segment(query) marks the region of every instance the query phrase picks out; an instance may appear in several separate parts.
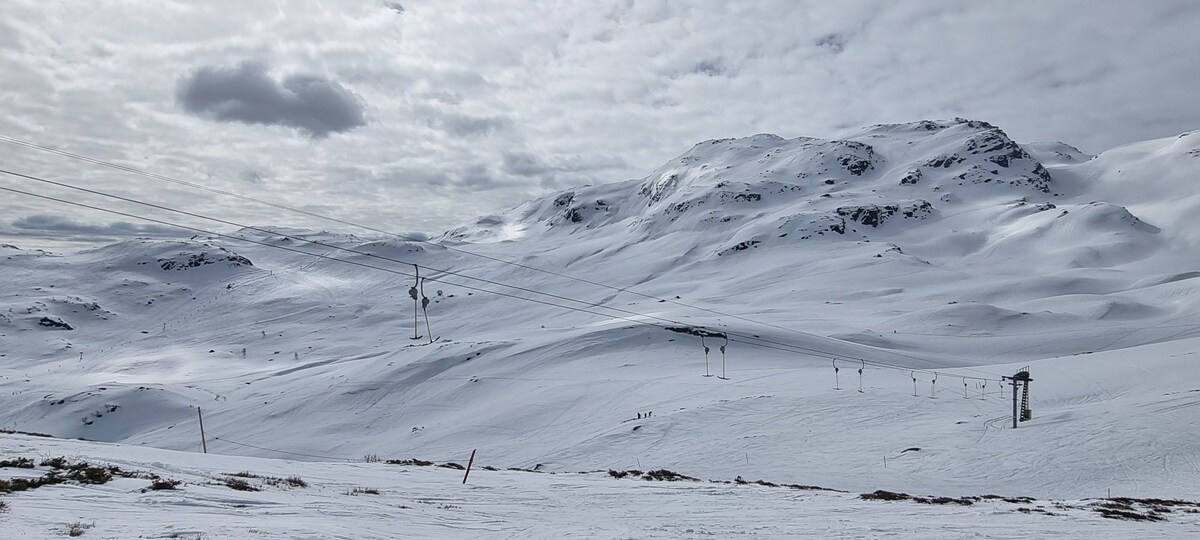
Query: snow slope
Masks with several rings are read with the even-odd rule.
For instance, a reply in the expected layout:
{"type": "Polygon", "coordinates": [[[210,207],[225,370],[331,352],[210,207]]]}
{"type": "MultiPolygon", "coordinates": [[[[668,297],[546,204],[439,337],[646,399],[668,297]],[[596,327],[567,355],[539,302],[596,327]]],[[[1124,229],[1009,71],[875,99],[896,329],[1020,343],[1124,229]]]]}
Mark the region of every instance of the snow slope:
{"type": "MultiPolygon", "coordinates": [[[[238,455],[315,459],[406,455],[449,462],[478,447],[486,464],[562,471],[664,467],[703,478],[751,477],[859,491],[889,489],[951,495],[1005,494],[1079,499],[1116,492],[1137,496],[1198,497],[1200,448],[1195,438],[1199,276],[1195,255],[1200,136],[1194,133],[1117,148],[1092,158],[1062,143],[1022,146],[984,122],[957,120],[869,127],[832,141],[764,136],[704,142],[642,179],[563,191],[449,231],[435,243],[286,229],[239,231],[256,241],[404,272],[422,265],[435,344],[412,339],[411,277],[221,238],[134,240],[66,255],[0,247],[0,427],[177,450],[197,450],[196,407],[203,407],[210,451],[238,455]],[[783,350],[735,341],[728,346],[728,380],[707,377],[699,339],[622,319],[631,312],[790,345],[783,350]],[[1011,405],[995,379],[1032,365],[1034,419],[1015,431],[1005,425],[1011,405]],[[464,284],[564,304],[537,291],[577,298],[605,317],[468,290],[464,284]],[[461,249],[634,290],[621,292],[471,256],[461,249]],[[522,292],[433,270],[448,270],[527,288],[522,292]],[[853,356],[897,367],[866,366],[862,394],[853,356]],[[832,356],[840,356],[840,391],[834,390],[832,356]],[[963,375],[991,379],[985,389],[963,375]]],[[[720,371],[719,343],[711,342],[710,370],[720,371]]]]}

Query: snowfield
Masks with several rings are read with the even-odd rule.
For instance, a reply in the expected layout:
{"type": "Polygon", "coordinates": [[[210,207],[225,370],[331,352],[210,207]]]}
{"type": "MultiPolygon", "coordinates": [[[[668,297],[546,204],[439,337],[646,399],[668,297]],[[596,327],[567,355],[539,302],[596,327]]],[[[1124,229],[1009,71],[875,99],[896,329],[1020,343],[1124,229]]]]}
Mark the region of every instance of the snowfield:
{"type": "Polygon", "coordinates": [[[60,484],[6,496],[0,524],[35,538],[76,519],[97,521],[87,536],[122,538],[196,532],[211,537],[651,537],[760,535],[766,537],[1188,537],[1198,524],[1190,506],[1158,514],[1166,521],[1138,522],[1101,517],[1097,497],[1200,499],[1200,312],[1200,132],[1129,145],[1091,157],[1063,143],[1018,144],[990,123],[960,120],[872,126],[833,140],[763,136],[703,142],[642,179],[566,190],[456,228],[430,242],[324,231],[189,223],[238,238],[190,234],[173,241],[140,239],[64,254],[0,245],[0,428],[54,435],[55,439],[0,434],[0,459],[64,455],[183,480],[180,491],[139,491],[149,480],[124,478],[99,486],[60,484]],[[877,490],[950,497],[1034,497],[1036,504],[979,499],[966,506],[859,500],[858,494],[877,490]],[[220,484],[223,473],[242,471],[308,480],[309,488],[235,492],[220,484]],[[1030,366],[1033,419],[1011,429],[1012,393],[998,379],[1030,366]],[[362,463],[364,456],[463,463],[474,448],[479,466],[465,487],[454,469],[362,463]],[[667,470],[712,482],[664,482],[612,478],[606,470],[667,470]],[[414,331],[413,264],[420,265],[430,305],[414,331]],[[722,484],[739,477],[843,492],[722,484]],[[708,337],[708,367],[699,337],[666,328],[700,328],[732,338],[708,337]],[[209,456],[201,455],[197,408],[203,409],[209,456]],[[378,488],[380,496],[343,494],[355,486],[378,488]]]}
{"type": "MultiPolygon", "coordinates": [[[[385,539],[402,538],[881,538],[1189,538],[1200,525],[1197,505],[1164,506],[1166,521],[1151,522],[1101,517],[1105,503],[1117,508],[1123,503],[1103,500],[1041,501],[982,499],[967,504],[864,500],[857,494],[761,485],[752,482],[662,481],[613,477],[606,472],[541,474],[532,472],[474,469],[465,485],[461,484],[463,471],[446,468],[364,463],[304,462],[180,452],[98,443],[7,436],[0,441],[5,456],[58,457],[116,466],[124,473],[138,472],[139,478],[116,477],[103,485],[53,485],[6,497],[11,507],[0,519],[7,538],[62,538],[74,523],[85,527],[83,538],[206,538],[385,539]],[[180,482],[174,489],[152,490],[149,475],[180,482]],[[250,492],[229,488],[229,480],[246,482],[250,492]],[[305,487],[287,484],[287,478],[298,478],[305,487]]],[[[31,469],[0,469],[30,476],[46,473],[48,466],[31,469]]],[[[1131,503],[1138,514],[1147,512],[1145,503],[1131,503]]]]}

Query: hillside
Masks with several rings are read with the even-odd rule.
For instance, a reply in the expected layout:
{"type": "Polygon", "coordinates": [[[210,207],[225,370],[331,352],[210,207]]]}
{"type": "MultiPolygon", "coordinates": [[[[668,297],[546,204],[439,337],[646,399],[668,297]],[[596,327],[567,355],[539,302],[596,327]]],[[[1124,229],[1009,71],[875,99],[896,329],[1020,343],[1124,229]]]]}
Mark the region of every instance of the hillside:
{"type": "MultiPolygon", "coordinates": [[[[455,461],[476,447],[487,465],[558,471],[663,467],[703,478],[750,477],[852,490],[890,489],[950,495],[1004,494],[1083,499],[1112,490],[1139,496],[1196,497],[1200,446],[1194,439],[1200,287],[1196,255],[1200,238],[1200,132],[1125,146],[1090,157],[1063,143],[1019,144],[986,122],[957,120],[873,126],[830,140],[765,135],[703,142],[641,179],[562,191],[448,231],[432,243],[313,230],[239,230],[246,239],[403,272],[421,264],[435,344],[413,338],[412,277],[219,237],[136,240],[65,254],[0,246],[0,427],[174,450],[197,450],[196,406],[203,408],[211,453],[318,460],[377,455],[455,461]],[[728,380],[706,377],[700,341],[628,312],[755,338],[728,344],[728,380]],[[1014,432],[1005,425],[1011,405],[995,379],[1032,365],[1035,419],[1014,432]],[[561,304],[538,291],[584,300],[599,316],[467,289],[501,290],[462,274],[527,288],[504,292],[561,304]],[[472,256],[464,250],[632,290],[622,292],[472,256]],[[856,357],[871,360],[859,394],[856,357]],[[830,356],[842,356],[837,392],[830,356]]],[[[720,370],[719,344],[710,342],[712,370],[720,370]]]]}

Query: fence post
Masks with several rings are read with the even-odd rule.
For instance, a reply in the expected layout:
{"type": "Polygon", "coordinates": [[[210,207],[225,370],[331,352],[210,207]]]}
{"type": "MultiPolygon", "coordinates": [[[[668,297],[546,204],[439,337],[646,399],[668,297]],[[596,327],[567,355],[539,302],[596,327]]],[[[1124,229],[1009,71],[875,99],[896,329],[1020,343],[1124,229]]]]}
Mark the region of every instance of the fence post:
{"type": "Polygon", "coordinates": [[[201,408],[197,406],[197,411],[201,436],[202,448],[203,453],[207,453],[206,443],[206,439],[204,429],[201,408]]]}
{"type": "Polygon", "coordinates": [[[477,449],[473,449],[467,466],[464,474],[463,483],[465,485],[470,472],[477,449]]]}

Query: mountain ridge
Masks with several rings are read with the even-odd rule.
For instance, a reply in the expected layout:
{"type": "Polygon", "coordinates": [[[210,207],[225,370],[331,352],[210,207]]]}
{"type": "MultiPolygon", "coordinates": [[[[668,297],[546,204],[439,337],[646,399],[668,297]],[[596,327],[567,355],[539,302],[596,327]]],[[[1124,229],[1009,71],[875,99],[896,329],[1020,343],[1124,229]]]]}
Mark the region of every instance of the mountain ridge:
{"type": "MultiPolygon", "coordinates": [[[[1186,379],[1140,380],[1122,351],[1148,356],[1162,369],[1190,372],[1180,344],[1200,334],[1200,278],[1193,255],[1199,137],[1192,134],[1128,145],[1090,158],[1058,143],[1011,147],[991,124],[952,121],[878,126],[858,131],[863,146],[763,136],[703,143],[642,179],[565,190],[465,225],[432,242],[280,228],[235,231],[255,245],[219,237],[132,240],[64,255],[3,247],[0,304],[0,424],[22,430],[180,449],[193,448],[194,407],[204,407],[206,426],[220,438],[312,455],[352,455],[373,451],[431,456],[484,447],[492,463],[560,470],[630,466],[631,457],[696,474],[759,473],[791,460],[798,446],[814,451],[780,481],[973,493],[989,485],[972,473],[998,453],[1028,464],[1027,448],[1074,445],[1086,453],[1136,460],[1139,441],[1153,435],[1184,456],[1197,453],[1185,430],[1169,430],[1187,411],[1154,418],[1135,428],[1106,416],[1123,407],[1150,407],[1162,392],[1188,392],[1186,379]],[[995,428],[1009,406],[1003,397],[967,385],[966,376],[997,378],[1031,362],[1035,367],[1035,410],[1052,420],[1019,431],[1020,446],[995,428]],[[663,331],[649,317],[753,337],[749,342],[713,343],[706,362],[698,337],[663,331]],[[874,431],[868,454],[847,470],[835,458],[853,434],[830,435],[846,425],[874,431]],[[905,468],[875,471],[876,455],[913,446],[931,449],[905,468]],[[844,387],[866,369],[864,402],[830,390],[837,357],[844,387]],[[429,320],[408,296],[413,263],[422,266],[429,320]],[[612,286],[603,288],[495,261],[510,260],[612,286]],[[952,373],[963,378],[958,401],[935,398],[952,373]],[[600,315],[488,294],[478,288],[571,305],[600,315]],[[386,273],[269,247],[283,247],[390,269],[386,273]],[[1117,443],[1086,439],[1096,429],[1113,430],[1117,443]],[[626,424],[635,412],[652,410],[655,423],[626,424]],[[727,368],[731,381],[701,377],[727,368]],[[743,464],[742,453],[763,457],[743,464]]],[[[1105,476],[1103,464],[1075,464],[1067,454],[1038,458],[1039,492],[1068,495],[1136,481],[1105,476]],[[1085,467],[1096,474],[1067,478],[1053,468],[1085,467]]],[[[214,451],[271,453],[215,442],[214,451]]]]}

